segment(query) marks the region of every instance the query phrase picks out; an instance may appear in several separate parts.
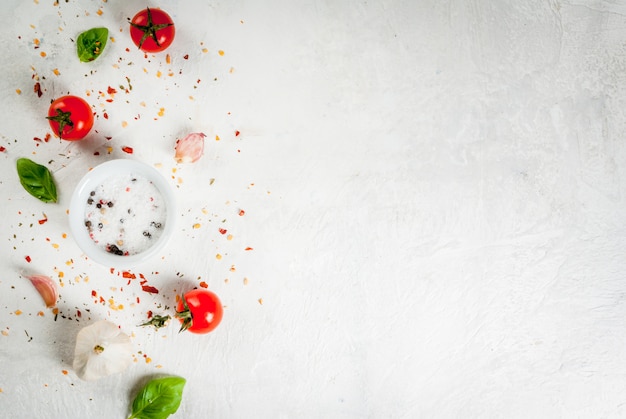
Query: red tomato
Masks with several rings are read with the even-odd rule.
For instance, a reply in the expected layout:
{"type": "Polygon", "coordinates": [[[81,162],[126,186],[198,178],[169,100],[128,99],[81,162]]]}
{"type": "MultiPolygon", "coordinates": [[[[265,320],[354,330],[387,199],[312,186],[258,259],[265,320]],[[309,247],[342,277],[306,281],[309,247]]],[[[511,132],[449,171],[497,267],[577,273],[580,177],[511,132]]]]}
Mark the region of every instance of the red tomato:
{"type": "Polygon", "coordinates": [[[178,302],[176,316],[181,322],[181,327],[180,331],[188,330],[193,333],[204,334],[210,332],[216,328],[222,320],[223,312],[222,304],[216,294],[206,289],[195,289],[186,293],[178,302]]]}
{"type": "Polygon", "coordinates": [[[164,50],[169,47],[173,40],[175,35],[175,27],[172,18],[165,12],[160,9],[153,9],[147,8],[137,13],[130,22],[130,34],[133,41],[140,49],[146,52],[159,52],[164,50]]]}
{"type": "Polygon", "coordinates": [[[49,108],[47,118],[54,134],[63,140],[74,141],[84,138],[92,128],[94,119],[92,110],[90,106],[86,101],[79,97],[68,95],[59,98],[53,101],[49,108]]]}

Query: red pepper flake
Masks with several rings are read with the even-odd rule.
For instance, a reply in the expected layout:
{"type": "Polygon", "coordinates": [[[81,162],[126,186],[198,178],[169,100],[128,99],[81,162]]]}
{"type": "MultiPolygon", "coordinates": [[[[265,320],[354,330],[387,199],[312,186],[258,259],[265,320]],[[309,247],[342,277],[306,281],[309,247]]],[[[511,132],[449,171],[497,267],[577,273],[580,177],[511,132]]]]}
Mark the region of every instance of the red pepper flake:
{"type": "Polygon", "coordinates": [[[159,293],[158,289],[152,286],[148,285],[142,285],[142,290],[146,292],[151,293],[157,294],[159,293]]]}
{"type": "Polygon", "coordinates": [[[199,283],[200,287],[204,288],[208,288],[208,284],[205,282],[203,281],[199,283]]]}
{"type": "Polygon", "coordinates": [[[240,131],[236,130],[235,132],[235,136],[239,136],[240,135],[240,131]]]}
{"type": "Polygon", "coordinates": [[[78,318],[82,317],[82,314],[80,310],[77,310],[76,314],[78,318]]]}
{"type": "Polygon", "coordinates": [[[62,372],[64,375],[68,375],[68,371],[66,370],[62,370],[62,372]]]}
{"type": "Polygon", "coordinates": [[[122,151],[123,151],[129,154],[133,154],[133,148],[128,146],[124,146],[123,148],[122,146],[122,151]]]}
{"type": "Polygon", "coordinates": [[[126,271],[125,270],[122,274],[123,278],[130,279],[135,279],[136,277],[136,275],[130,272],[126,271]]]}
{"type": "Polygon", "coordinates": [[[106,99],[105,101],[109,103],[112,103],[113,101],[113,99],[106,99]]]}
{"type": "Polygon", "coordinates": [[[247,247],[243,250],[248,251],[250,251],[254,249],[251,247],[247,247]]]}
{"type": "Polygon", "coordinates": [[[222,228],[219,228],[220,235],[221,234],[223,235],[227,233],[227,230],[222,228]]]}
{"type": "Polygon", "coordinates": [[[183,58],[186,60],[190,57],[189,56],[187,53],[183,58]]]}
{"type": "Polygon", "coordinates": [[[29,264],[31,261],[31,257],[27,255],[26,257],[25,255],[25,259],[29,264]]]}
{"type": "Polygon", "coordinates": [[[37,142],[42,142],[43,140],[37,137],[34,137],[33,140],[37,142]]]}
{"type": "Polygon", "coordinates": [[[111,140],[113,138],[110,136],[105,136],[106,141],[107,140],[111,140]]]}
{"type": "Polygon", "coordinates": [[[140,298],[138,297],[136,298],[137,304],[140,304],[140,298]]]}
{"type": "Polygon", "coordinates": [[[49,141],[51,137],[51,134],[50,133],[46,133],[45,138],[44,136],[44,141],[46,142],[50,142],[49,141]]]}
{"type": "Polygon", "coordinates": [[[7,149],[3,146],[0,146],[0,152],[5,152],[6,150],[7,149]]]}
{"type": "Polygon", "coordinates": [[[113,274],[114,272],[114,268],[110,268],[110,273],[113,274]]]}
{"type": "Polygon", "coordinates": [[[39,82],[36,82],[34,86],[33,91],[39,96],[37,97],[41,97],[43,93],[41,89],[41,86],[39,82]]]}
{"type": "Polygon", "coordinates": [[[38,222],[40,225],[43,224],[49,220],[46,218],[45,218],[43,219],[38,220],[38,222]]]}
{"type": "Polygon", "coordinates": [[[108,86],[107,93],[109,94],[113,94],[117,93],[116,89],[115,89],[110,86],[108,86]]]}
{"type": "Polygon", "coordinates": [[[150,310],[148,311],[147,312],[147,318],[150,319],[152,318],[153,314],[154,313],[150,310]]]}
{"type": "Polygon", "coordinates": [[[92,290],[91,293],[92,297],[97,297],[97,292],[94,290],[92,290]]]}
{"type": "Polygon", "coordinates": [[[141,273],[139,273],[139,277],[143,280],[145,280],[145,276],[141,273]]]}
{"type": "Polygon", "coordinates": [[[109,118],[107,112],[104,112],[103,115],[104,118],[107,119],[109,118]]]}
{"type": "Polygon", "coordinates": [[[242,209],[241,209],[238,214],[239,216],[243,216],[245,213],[246,212],[242,209]]]}
{"type": "Polygon", "coordinates": [[[99,156],[101,154],[99,153],[101,152],[95,151],[93,155],[95,156],[99,156]]]}

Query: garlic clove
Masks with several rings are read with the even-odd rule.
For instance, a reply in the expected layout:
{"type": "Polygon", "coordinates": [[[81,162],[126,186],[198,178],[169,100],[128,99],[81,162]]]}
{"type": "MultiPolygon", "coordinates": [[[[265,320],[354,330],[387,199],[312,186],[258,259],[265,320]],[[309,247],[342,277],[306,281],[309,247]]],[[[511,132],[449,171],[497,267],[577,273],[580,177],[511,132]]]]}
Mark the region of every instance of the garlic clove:
{"type": "Polygon", "coordinates": [[[203,155],[204,143],[204,138],[207,136],[203,133],[193,133],[186,136],[185,138],[177,140],[175,150],[175,159],[177,163],[192,163],[198,160],[203,155]]]}
{"type": "Polygon", "coordinates": [[[77,335],[73,367],[79,378],[89,381],[95,380],[106,376],[124,371],[132,362],[133,347],[129,336],[125,334],[113,323],[106,320],[102,320],[83,328],[77,335]]]}
{"type": "Polygon", "coordinates": [[[31,282],[42,297],[47,307],[54,307],[58,299],[58,294],[57,287],[54,281],[47,276],[41,275],[26,276],[31,282]]]}

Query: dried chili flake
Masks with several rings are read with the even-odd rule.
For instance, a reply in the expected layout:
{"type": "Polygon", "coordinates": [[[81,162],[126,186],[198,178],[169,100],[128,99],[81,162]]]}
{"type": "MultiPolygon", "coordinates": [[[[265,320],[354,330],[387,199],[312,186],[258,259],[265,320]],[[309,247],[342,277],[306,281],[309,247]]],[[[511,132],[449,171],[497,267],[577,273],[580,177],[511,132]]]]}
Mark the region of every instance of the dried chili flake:
{"type": "Polygon", "coordinates": [[[254,249],[251,247],[247,247],[243,250],[248,251],[250,251],[254,249]]]}
{"type": "Polygon", "coordinates": [[[37,142],[43,142],[43,140],[37,137],[34,137],[33,140],[37,142]]]}
{"type": "Polygon", "coordinates": [[[125,270],[122,274],[123,278],[130,279],[135,279],[136,277],[136,275],[130,272],[126,271],[125,270]]]}
{"type": "Polygon", "coordinates": [[[219,231],[221,235],[226,234],[227,230],[222,228],[219,228],[219,231]]]}
{"type": "Polygon", "coordinates": [[[107,93],[111,95],[117,93],[116,89],[115,89],[110,86],[108,86],[107,93]]]}
{"type": "Polygon", "coordinates": [[[97,292],[94,290],[92,290],[91,293],[92,297],[97,297],[97,292]]]}
{"type": "Polygon", "coordinates": [[[108,114],[109,113],[105,112],[104,111],[103,116],[105,119],[108,119],[108,114]]]}
{"type": "Polygon", "coordinates": [[[146,292],[151,293],[157,294],[159,293],[158,289],[152,286],[148,285],[142,285],[142,290],[146,292]]]}
{"type": "Polygon", "coordinates": [[[44,138],[44,142],[49,142],[50,138],[51,138],[51,134],[50,133],[46,133],[45,137],[44,138]]]}
{"type": "Polygon", "coordinates": [[[133,154],[133,150],[134,151],[132,147],[127,146],[123,146],[122,148],[122,152],[123,150],[124,152],[129,154],[133,154]]]}
{"type": "Polygon", "coordinates": [[[184,58],[186,61],[189,57],[189,56],[188,54],[184,55],[183,59],[184,58]]]}
{"type": "Polygon", "coordinates": [[[199,283],[200,287],[204,288],[208,288],[208,284],[205,282],[203,281],[199,283]]]}
{"type": "Polygon", "coordinates": [[[31,258],[31,257],[27,255],[26,257],[25,255],[25,260],[29,263],[30,263],[32,259],[31,258]]]}
{"type": "Polygon", "coordinates": [[[41,86],[39,82],[36,82],[34,86],[33,91],[39,96],[37,97],[41,97],[43,93],[41,89],[41,86]]]}
{"type": "Polygon", "coordinates": [[[240,131],[236,130],[235,132],[235,136],[239,136],[240,135],[240,131]]]}
{"type": "Polygon", "coordinates": [[[40,225],[43,224],[49,220],[46,218],[45,218],[43,219],[38,220],[38,222],[40,225]]]}
{"type": "Polygon", "coordinates": [[[0,146],[0,152],[5,152],[6,150],[7,149],[3,146],[0,146]]]}
{"type": "Polygon", "coordinates": [[[241,209],[238,214],[239,216],[243,216],[245,213],[246,212],[242,209],[241,209]]]}

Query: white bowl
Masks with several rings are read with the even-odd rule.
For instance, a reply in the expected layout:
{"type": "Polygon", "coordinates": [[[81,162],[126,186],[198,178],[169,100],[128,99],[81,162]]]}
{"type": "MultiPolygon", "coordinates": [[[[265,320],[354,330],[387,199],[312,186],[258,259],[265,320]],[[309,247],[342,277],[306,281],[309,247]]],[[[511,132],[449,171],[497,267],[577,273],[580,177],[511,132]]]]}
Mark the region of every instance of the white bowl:
{"type": "Polygon", "coordinates": [[[172,235],[175,227],[176,215],[176,202],[172,189],[161,174],[151,166],[134,160],[119,159],[109,161],[98,165],[87,173],[78,184],[72,195],[69,212],[69,223],[72,234],[79,247],[89,258],[105,266],[123,269],[129,269],[149,260],[162,250],[172,235]],[[130,174],[148,179],[160,193],[165,204],[165,225],[160,235],[150,247],[138,253],[127,255],[118,255],[107,251],[93,240],[86,225],[86,211],[91,192],[107,181],[126,174],[130,174]]]}

